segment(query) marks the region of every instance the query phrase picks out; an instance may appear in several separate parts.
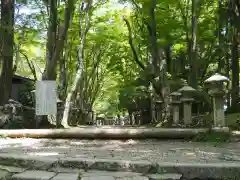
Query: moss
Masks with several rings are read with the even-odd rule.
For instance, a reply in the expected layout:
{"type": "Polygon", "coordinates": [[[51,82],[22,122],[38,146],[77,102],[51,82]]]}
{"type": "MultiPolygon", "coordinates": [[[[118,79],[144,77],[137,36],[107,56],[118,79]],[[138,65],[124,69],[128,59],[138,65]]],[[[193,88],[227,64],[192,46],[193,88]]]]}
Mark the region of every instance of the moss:
{"type": "Polygon", "coordinates": [[[193,141],[202,142],[213,142],[217,143],[228,142],[230,138],[230,133],[222,132],[214,132],[210,130],[211,131],[209,131],[205,133],[201,133],[197,135],[193,138],[193,141]]]}

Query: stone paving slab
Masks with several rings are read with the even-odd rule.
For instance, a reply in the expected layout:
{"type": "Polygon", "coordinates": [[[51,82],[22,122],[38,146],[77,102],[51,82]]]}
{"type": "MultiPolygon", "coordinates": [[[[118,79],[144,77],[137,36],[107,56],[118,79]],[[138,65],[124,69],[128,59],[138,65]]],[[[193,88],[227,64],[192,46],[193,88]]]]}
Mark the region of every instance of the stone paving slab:
{"type": "Polygon", "coordinates": [[[82,177],[81,180],[115,180],[115,178],[111,176],[89,176],[85,177],[82,177]]]}
{"type": "Polygon", "coordinates": [[[146,176],[150,179],[148,180],[180,180],[182,176],[181,174],[150,174],[152,175],[148,175],[146,176]]]}
{"type": "MultiPolygon", "coordinates": [[[[135,172],[143,174],[154,173],[177,173],[183,175],[184,178],[191,178],[202,177],[207,178],[212,177],[216,178],[229,177],[240,177],[240,162],[228,162],[228,161],[220,163],[190,163],[188,162],[184,163],[178,162],[180,163],[164,162],[152,163],[149,161],[129,161],[106,159],[84,159],[78,158],[76,159],[70,158],[71,160],[68,159],[60,160],[51,165],[48,164],[48,160],[46,163],[48,167],[56,165],[55,169],[62,168],[66,168],[83,169],[87,171],[93,169],[97,170],[116,171],[135,172]]],[[[13,163],[20,168],[24,164],[28,164],[28,168],[33,170],[40,166],[38,165],[39,161],[35,160],[32,155],[28,163],[28,159],[25,158],[26,163],[22,161],[20,155],[19,157],[15,156],[11,157],[11,154],[8,154],[12,163],[14,158],[16,159],[16,162],[21,162],[21,164],[13,163]]],[[[44,161],[40,161],[40,165],[43,167],[44,161]]],[[[40,158],[39,156],[35,156],[36,160],[40,158]]],[[[4,155],[5,161],[7,161],[6,155],[4,155]]],[[[1,153],[0,156],[0,161],[2,164],[1,157],[1,153]]]]}
{"type": "Polygon", "coordinates": [[[232,143],[225,143],[218,145],[207,143],[186,142],[178,141],[136,141],[132,140],[126,141],[107,141],[69,140],[64,140],[58,139],[59,140],[40,139],[26,139],[0,139],[0,154],[9,153],[19,155],[38,156],[42,159],[44,158],[56,160],[56,158],[89,158],[125,160],[140,160],[138,161],[146,160],[152,162],[201,162],[205,163],[212,162],[220,163],[226,161],[240,161],[240,142],[232,143]]]}
{"type": "Polygon", "coordinates": [[[85,171],[83,169],[71,168],[67,167],[69,168],[58,167],[57,166],[53,167],[47,170],[50,172],[63,173],[82,173],[85,171]]]}
{"type": "Polygon", "coordinates": [[[3,180],[180,180],[181,176],[182,175],[176,174],[161,174],[156,175],[150,174],[143,174],[131,172],[118,172],[98,171],[93,171],[91,170],[87,172],[83,173],[56,173],[45,171],[27,170],[23,172],[12,174],[7,171],[3,170],[0,170],[0,179],[3,180]]]}
{"type": "Polygon", "coordinates": [[[41,170],[46,170],[53,166],[56,162],[57,163],[59,158],[53,157],[48,157],[34,156],[30,156],[26,154],[12,153],[0,153],[0,159],[1,165],[11,166],[15,166],[24,168],[24,167],[26,168],[30,166],[32,169],[41,170]]]}
{"type": "MultiPolygon", "coordinates": [[[[225,177],[226,178],[230,177],[239,178],[240,176],[240,163],[224,163],[220,164],[214,163],[203,164],[199,163],[192,164],[188,163],[168,163],[160,162],[162,163],[154,164],[152,165],[151,169],[146,168],[144,171],[136,171],[139,173],[125,172],[113,172],[99,171],[89,170],[87,169],[88,172],[84,172],[84,170],[79,169],[79,172],[75,172],[80,174],[84,177],[98,176],[111,176],[117,178],[124,178],[126,179],[127,177],[132,178],[141,176],[142,174],[146,174],[153,173],[153,171],[149,171],[154,168],[154,173],[164,174],[169,173],[176,173],[181,175],[185,178],[187,179],[191,179],[199,177],[204,178],[221,178],[225,177]]],[[[28,172],[27,175],[31,176],[35,172],[42,173],[42,171],[26,171],[19,174],[22,175],[23,173],[25,178],[25,173],[28,172]]],[[[108,170],[109,166],[111,169],[109,170],[112,170],[111,166],[112,164],[109,165],[105,164],[106,167],[105,170],[108,170]]],[[[131,165],[131,162],[129,167],[133,166],[131,167],[137,166],[137,164],[131,165]]],[[[52,169],[49,170],[52,174],[57,174],[53,172],[52,173],[52,169]]],[[[130,171],[132,169],[125,169],[126,171],[130,171]]],[[[70,167],[65,170],[65,171],[69,171],[70,167]]],[[[104,169],[102,164],[100,169],[104,169]]],[[[116,169],[116,171],[121,171],[121,169],[116,169]]],[[[64,171],[62,167],[62,169],[58,171],[64,171]]],[[[141,163],[140,165],[142,167],[143,167],[141,163]]],[[[6,168],[4,169],[8,169],[10,168],[6,168]]],[[[69,174],[73,174],[71,173],[69,172],[69,174]]],[[[31,167],[28,168],[31,169],[31,167]]],[[[57,166],[56,169],[58,169],[57,166]]],[[[134,168],[137,169],[139,168],[134,168]]]]}
{"type": "Polygon", "coordinates": [[[60,173],[58,174],[51,179],[52,180],[78,180],[80,177],[79,173],[60,173]]]}
{"type": "Polygon", "coordinates": [[[0,170],[8,171],[10,173],[18,173],[22,172],[26,170],[26,168],[22,168],[11,166],[6,166],[0,165],[0,170]]]}
{"type": "Polygon", "coordinates": [[[5,170],[0,170],[0,179],[3,180],[7,179],[11,174],[9,172],[5,170]]]}
{"type": "Polygon", "coordinates": [[[83,177],[90,176],[112,176],[116,178],[126,177],[141,176],[141,173],[129,172],[120,172],[122,171],[117,172],[103,171],[90,170],[90,171],[84,173],[83,172],[81,176],[83,177]]]}
{"type": "Polygon", "coordinates": [[[149,178],[145,176],[134,176],[132,177],[128,177],[114,178],[117,180],[149,180],[149,178]]]}
{"type": "Polygon", "coordinates": [[[44,171],[26,171],[21,173],[15,174],[12,176],[12,180],[48,180],[55,176],[56,174],[56,173],[44,171]]]}

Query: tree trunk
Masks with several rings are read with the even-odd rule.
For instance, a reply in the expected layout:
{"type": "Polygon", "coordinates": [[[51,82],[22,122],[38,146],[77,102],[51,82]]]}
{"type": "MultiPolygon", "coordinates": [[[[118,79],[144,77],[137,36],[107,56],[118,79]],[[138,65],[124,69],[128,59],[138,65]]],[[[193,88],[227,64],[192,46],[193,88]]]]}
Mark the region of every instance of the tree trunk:
{"type": "Polygon", "coordinates": [[[59,67],[60,71],[59,78],[59,98],[62,100],[66,98],[67,88],[68,84],[67,83],[67,70],[66,63],[68,58],[69,52],[69,51],[66,47],[65,50],[64,55],[60,58],[59,67]]]}
{"type": "Polygon", "coordinates": [[[75,4],[74,0],[68,0],[65,5],[64,24],[60,25],[58,35],[57,37],[57,1],[50,1],[50,16],[49,21],[47,45],[46,60],[45,70],[42,79],[47,80],[56,80],[56,70],[57,62],[60,58],[60,55],[63,50],[65,41],[67,34],[72,18],[72,17],[74,10],[74,4],[75,4]]]}
{"type": "Polygon", "coordinates": [[[89,15],[89,11],[91,7],[91,3],[87,5],[85,16],[85,26],[83,29],[83,17],[84,3],[82,3],[80,17],[79,16],[80,20],[80,44],[78,50],[78,67],[74,82],[70,91],[67,96],[65,103],[65,107],[64,109],[63,116],[61,124],[66,128],[68,128],[69,127],[68,122],[69,124],[69,120],[71,109],[72,100],[77,97],[76,96],[77,90],[80,84],[81,78],[82,80],[82,76],[84,69],[84,63],[83,65],[84,57],[84,46],[87,33],[88,33],[90,20],[89,15]]]}
{"type": "Polygon", "coordinates": [[[230,0],[230,20],[232,27],[232,39],[231,54],[232,64],[231,62],[232,68],[232,82],[231,101],[231,110],[234,112],[239,111],[238,103],[239,99],[239,42],[238,37],[239,39],[240,28],[239,24],[240,18],[239,12],[240,12],[239,6],[239,2],[238,2],[235,0],[230,0]]]}
{"type": "Polygon", "coordinates": [[[2,57],[2,66],[0,80],[0,105],[6,104],[10,97],[11,99],[12,84],[12,80],[13,60],[13,56],[14,36],[14,6],[15,2],[14,0],[10,0],[6,1],[7,0],[1,0],[1,37],[2,53],[1,51],[2,57]]]}
{"type": "Polygon", "coordinates": [[[232,108],[237,110],[237,106],[239,95],[239,62],[238,45],[239,47],[237,40],[237,33],[236,28],[233,32],[232,47],[232,90],[231,95],[232,101],[232,108]]]}
{"type": "MultiPolygon", "coordinates": [[[[56,72],[57,62],[60,58],[60,56],[63,50],[65,41],[67,34],[71,21],[74,10],[75,0],[67,0],[65,5],[64,18],[64,23],[58,26],[58,21],[57,17],[58,13],[57,8],[58,2],[59,1],[55,0],[53,1],[49,1],[50,12],[48,13],[50,14],[48,28],[47,36],[46,53],[46,59],[45,68],[44,72],[42,76],[42,80],[56,80],[56,72]]],[[[41,121],[42,121],[46,124],[50,123],[46,121],[48,121],[48,120],[46,116],[43,116],[41,121]]],[[[56,123],[59,124],[59,122],[56,123]]]]}
{"type": "Polygon", "coordinates": [[[151,49],[152,61],[154,68],[154,72],[155,74],[159,74],[159,66],[160,60],[158,52],[157,38],[156,25],[155,9],[156,7],[156,0],[152,0],[152,6],[150,10],[151,21],[150,25],[151,23],[151,31],[149,32],[150,34],[150,39],[151,45],[150,43],[151,49]]]}
{"type": "Polygon", "coordinates": [[[42,79],[45,80],[56,80],[56,67],[53,66],[57,63],[55,63],[51,62],[53,61],[52,59],[54,51],[55,42],[57,35],[57,0],[55,1],[48,1],[50,2],[49,5],[50,9],[49,14],[49,19],[47,35],[46,52],[46,59],[45,70],[42,79]],[[51,71],[48,70],[51,68],[51,71]],[[52,66],[49,68],[47,67],[52,66]]]}
{"type": "Polygon", "coordinates": [[[223,35],[222,35],[224,19],[223,14],[223,0],[218,0],[218,28],[217,32],[218,30],[218,58],[219,56],[218,63],[218,72],[221,73],[222,73],[225,64],[223,51],[224,47],[223,35]]]}
{"type": "Polygon", "coordinates": [[[189,83],[193,88],[197,88],[197,76],[198,78],[197,71],[198,73],[197,68],[197,16],[198,0],[192,0],[192,33],[191,46],[191,50],[190,67],[189,83]]]}

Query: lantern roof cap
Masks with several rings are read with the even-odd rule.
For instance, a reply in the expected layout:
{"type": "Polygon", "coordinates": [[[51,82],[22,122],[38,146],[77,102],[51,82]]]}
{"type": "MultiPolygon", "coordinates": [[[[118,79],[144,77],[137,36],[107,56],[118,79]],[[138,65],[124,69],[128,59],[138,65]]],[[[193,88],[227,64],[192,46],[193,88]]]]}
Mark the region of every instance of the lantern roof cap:
{"type": "Polygon", "coordinates": [[[214,75],[205,80],[205,83],[220,82],[226,82],[230,80],[226,77],[218,73],[215,73],[214,75]]]}
{"type": "Polygon", "coordinates": [[[172,96],[181,96],[183,94],[177,91],[175,92],[173,92],[169,95],[172,96]]]}
{"type": "Polygon", "coordinates": [[[180,89],[177,91],[182,92],[192,92],[197,90],[188,85],[186,85],[184,86],[180,89]]]}

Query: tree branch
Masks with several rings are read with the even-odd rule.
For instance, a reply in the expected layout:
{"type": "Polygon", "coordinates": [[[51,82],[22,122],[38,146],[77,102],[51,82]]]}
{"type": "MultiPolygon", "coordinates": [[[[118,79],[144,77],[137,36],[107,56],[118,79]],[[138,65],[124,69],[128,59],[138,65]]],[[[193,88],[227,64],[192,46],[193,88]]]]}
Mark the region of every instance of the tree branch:
{"type": "Polygon", "coordinates": [[[34,66],[32,62],[33,61],[30,61],[26,54],[24,52],[20,51],[18,52],[23,55],[27,61],[27,63],[34,77],[35,82],[37,79],[36,71],[34,66]]]}
{"type": "Polygon", "coordinates": [[[123,19],[125,22],[128,29],[129,35],[129,44],[132,50],[135,62],[139,65],[139,66],[143,71],[145,68],[145,67],[141,61],[139,59],[135,48],[133,43],[132,32],[131,27],[129,21],[125,18],[127,17],[123,17],[123,19]]]}

